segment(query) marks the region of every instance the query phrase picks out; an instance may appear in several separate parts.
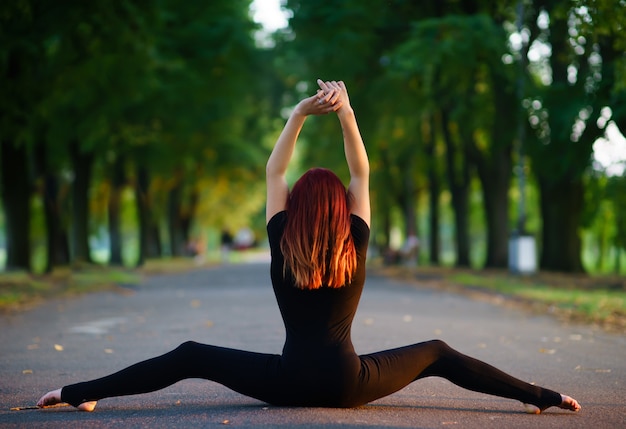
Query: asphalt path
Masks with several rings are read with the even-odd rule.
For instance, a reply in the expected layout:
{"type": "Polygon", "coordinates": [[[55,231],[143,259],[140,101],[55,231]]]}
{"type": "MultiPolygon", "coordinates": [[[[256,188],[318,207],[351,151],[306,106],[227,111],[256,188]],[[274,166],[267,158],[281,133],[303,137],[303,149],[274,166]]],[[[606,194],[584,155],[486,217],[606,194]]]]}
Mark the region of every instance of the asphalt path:
{"type": "Polygon", "coordinates": [[[353,341],[360,354],[440,337],[457,350],[486,361],[518,377],[578,398],[583,408],[578,414],[552,407],[541,415],[527,415],[517,401],[466,391],[439,377],[421,380],[392,395],[356,409],[339,409],[275,407],[235,393],[216,383],[202,380],[185,380],[155,393],[100,400],[94,413],[79,412],[70,407],[35,410],[10,411],[11,407],[32,406],[43,393],[70,383],[99,377],[144,359],[166,352],[187,340],[263,352],[280,353],[284,332],[270,284],[267,260],[251,263],[219,266],[181,274],[162,275],[149,278],[139,286],[49,302],[28,311],[0,317],[0,427],[101,428],[217,427],[292,428],[536,428],[626,428],[626,336],[606,333],[589,326],[567,325],[550,317],[386,278],[370,271],[353,330],[353,341]]]}

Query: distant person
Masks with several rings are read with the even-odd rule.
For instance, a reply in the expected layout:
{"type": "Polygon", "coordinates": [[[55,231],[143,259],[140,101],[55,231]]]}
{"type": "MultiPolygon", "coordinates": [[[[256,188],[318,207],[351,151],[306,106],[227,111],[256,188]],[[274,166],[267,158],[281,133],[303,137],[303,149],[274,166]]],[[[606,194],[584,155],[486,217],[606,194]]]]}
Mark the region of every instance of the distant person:
{"type": "Polygon", "coordinates": [[[402,249],[402,258],[405,266],[414,266],[418,263],[419,257],[419,251],[420,241],[418,237],[414,233],[410,233],[402,249]]]}
{"type": "Polygon", "coordinates": [[[221,255],[222,262],[227,262],[229,261],[231,249],[232,249],[234,240],[232,235],[228,229],[223,229],[221,233],[220,241],[220,245],[221,255]]]}
{"type": "Polygon", "coordinates": [[[286,339],[282,354],[266,354],[207,345],[189,341],[168,353],[136,364],[116,373],[95,380],[69,385],[46,394],[37,402],[40,407],[66,401],[81,410],[92,411],[99,399],[155,391],[187,378],[203,378],[217,382],[245,395],[279,406],[356,407],[393,393],[421,378],[439,375],[466,389],[518,400],[527,404],[527,411],[537,413],[554,406],[577,412],[581,408],[575,399],[548,389],[521,381],[487,364],[460,353],[438,339],[360,356],[356,354],[351,341],[351,326],[365,281],[365,263],[370,231],[369,168],[368,159],[344,82],[324,82],[317,80],[320,88],[316,95],[304,99],[294,108],[266,165],[267,196],[266,217],[271,253],[270,272],[274,291],[286,328],[286,339]],[[351,179],[347,190],[335,174],[325,169],[315,168],[306,172],[289,191],[285,176],[298,136],[307,116],[325,114],[336,111],[343,133],[343,145],[351,179]]]}
{"type": "Polygon", "coordinates": [[[204,237],[201,235],[196,237],[189,240],[186,247],[189,256],[193,257],[194,261],[197,265],[201,265],[205,262],[206,252],[206,243],[204,237]]]}

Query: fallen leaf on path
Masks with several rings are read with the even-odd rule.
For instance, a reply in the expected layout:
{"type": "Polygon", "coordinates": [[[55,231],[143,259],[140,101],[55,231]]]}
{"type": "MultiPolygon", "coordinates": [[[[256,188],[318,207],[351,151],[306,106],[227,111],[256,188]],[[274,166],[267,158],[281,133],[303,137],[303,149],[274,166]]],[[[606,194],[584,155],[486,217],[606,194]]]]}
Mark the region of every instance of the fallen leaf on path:
{"type": "Polygon", "coordinates": [[[46,409],[51,408],[67,407],[70,404],[66,403],[59,403],[57,404],[51,405],[47,405],[42,407],[36,406],[32,406],[12,407],[9,409],[12,411],[33,410],[38,410],[42,408],[46,409]]]}
{"type": "Polygon", "coordinates": [[[31,344],[27,346],[27,349],[30,350],[34,350],[39,348],[39,345],[37,344],[31,344]]]}
{"type": "Polygon", "coordinates": [[[33,374],[33,370],[31,369],[26,369],[22,371],[22,374],[33,374]]]}
{"type": "Polygon", "coordinates": [[[210,321],[206,321],[205,323],[205,327],[209,327],[207,328],[213,327],[214,323],[213,322],[209,320],[210,321]]]}
{"type": "Polygon", "coordinates": [[[62,345],[56,344],[55,343],[54,348],[57,351],[63,351],[64,349],[64,347],[62,345]]]}
{"type": "Polygon", "coordinates": [[[540,353],[550,354],[554,354],[556,353],[556,349],[550,349],[543,348],[539,349],[540,353]]]}
{"type": "Polygon", "coordinates": [[[109,348],[105,348],[107,349],[104,349],[104,352],[108,354],[113,354],[114,352],[114,350],[109,348]]]}
{"type": "Polygon", "coordinates": [[[201,301],[196,299],[195,299],[190,302],[190,306],[193,308],[197,308],[201,306],[201,301]]]}

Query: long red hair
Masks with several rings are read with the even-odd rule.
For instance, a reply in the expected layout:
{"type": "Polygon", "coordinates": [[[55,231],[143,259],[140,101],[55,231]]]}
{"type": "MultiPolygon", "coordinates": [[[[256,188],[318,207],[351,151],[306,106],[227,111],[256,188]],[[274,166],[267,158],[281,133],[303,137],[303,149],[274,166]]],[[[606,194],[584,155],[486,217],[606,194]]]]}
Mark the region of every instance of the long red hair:
{"type": "Polygon", "coordinates": [[[337,289],[351,282],[357,264],[357,257],[350,227],[349,195],[340,179],[330,170],[322,168],[313,168],[305,173],[294,185],[287,202],[287,222],[280,244],[285,262],[285,272],[290,271],[295,281],[295,285],[302,289],[315,289],[325,286],[337,289]]]}

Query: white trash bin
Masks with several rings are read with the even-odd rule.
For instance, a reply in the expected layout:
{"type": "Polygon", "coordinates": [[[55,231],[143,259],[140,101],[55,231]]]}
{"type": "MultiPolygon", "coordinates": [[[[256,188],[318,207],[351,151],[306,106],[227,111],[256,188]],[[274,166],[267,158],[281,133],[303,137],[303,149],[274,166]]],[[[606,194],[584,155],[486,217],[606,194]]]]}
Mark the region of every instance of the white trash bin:
{"type": "Polygon", "coordinates": [[[509,270],[514,273],[523,274],[534,274],[537,270],[537,259],[535,237],[528,235],[513,235],[509,240],[509,270]]]}

